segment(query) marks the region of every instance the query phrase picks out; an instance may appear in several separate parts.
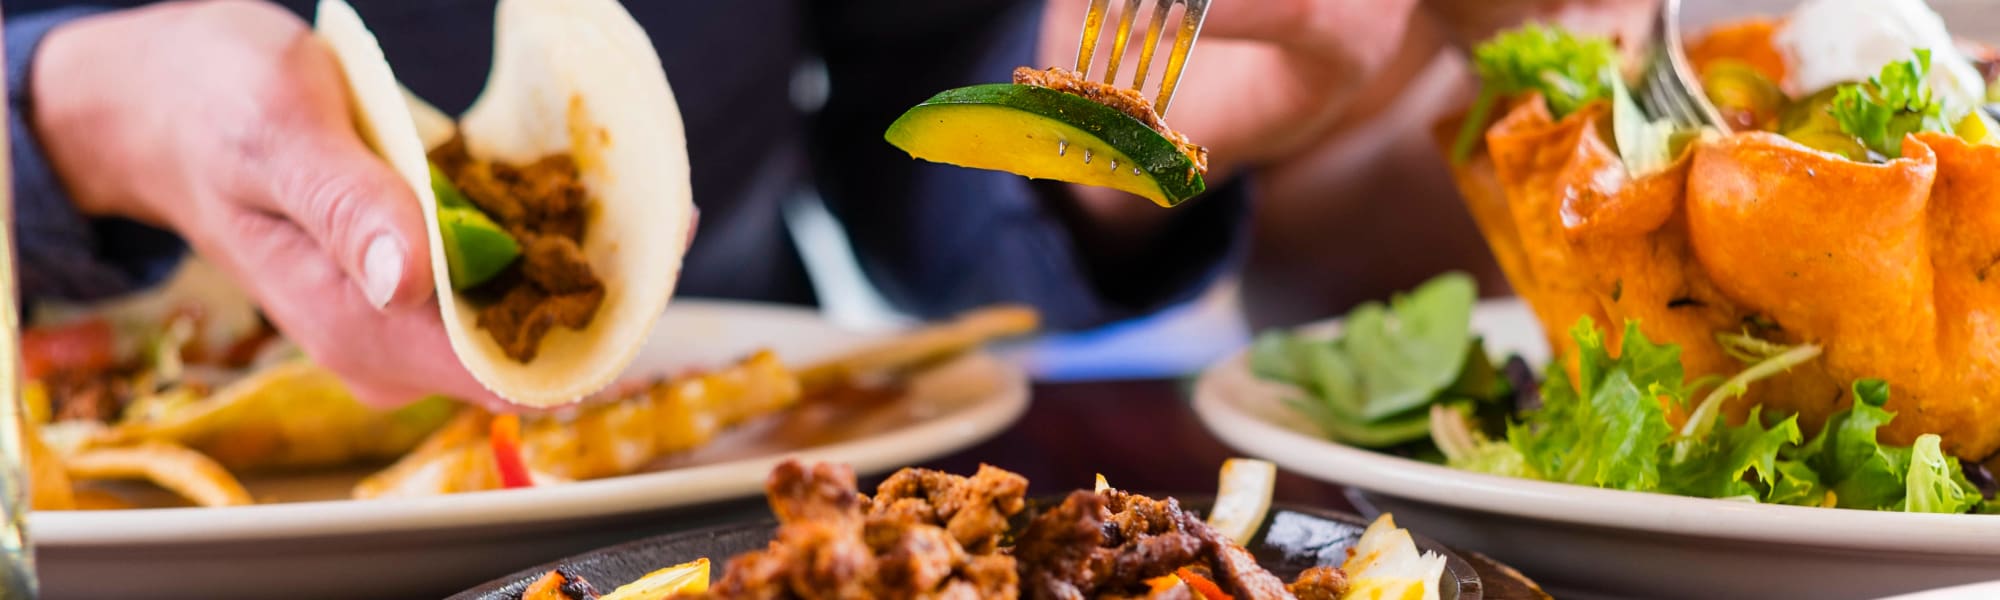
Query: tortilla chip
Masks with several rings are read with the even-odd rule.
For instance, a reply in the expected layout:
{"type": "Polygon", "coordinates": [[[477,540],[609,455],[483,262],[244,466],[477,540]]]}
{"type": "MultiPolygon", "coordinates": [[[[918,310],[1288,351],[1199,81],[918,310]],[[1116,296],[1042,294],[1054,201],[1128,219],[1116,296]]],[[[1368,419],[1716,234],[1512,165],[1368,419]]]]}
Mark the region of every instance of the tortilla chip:
{"type": "Polygon", "coordinates": [[[142,399],[125,412],[125,419],[114,427],[108,438],[113,445],[147,441],[170,442],[199,450],[232,470],[295,469],[330,466],[370,460],[386,460],[403,455],[449,418],[454,404],[443,398],[431,398],[388,412],[355,401],[335,374],[307,361],[299,360],[268,368],[202,398],[155,397],[142,399]]]}
{"type": "Polygon", "coordinates": [[[123,510],[139,508],[137,504],[109,491],[98,489],[84,489],[76,492],[74,510],[123,510]]]}
{"type": "Polygon", "coordinates": [[[252,499],[242,485],[219,464],[200,453],[184,447],[161,443],[148,443],[136,446],[92,448],[67,457],[64,462],[69,477],[82,480],[103,479],[144,479],[175,493],[203,507],[251,505],[252,499]]]}
{"type": "Polygon", "coordinates": [[[19,421],[21,439],[26,453],[31,507],[35,510],[67,510],[76,508],[76,499],[71,482],[60,457],[43,442],[38,422],[31,419],[19,421]]]}

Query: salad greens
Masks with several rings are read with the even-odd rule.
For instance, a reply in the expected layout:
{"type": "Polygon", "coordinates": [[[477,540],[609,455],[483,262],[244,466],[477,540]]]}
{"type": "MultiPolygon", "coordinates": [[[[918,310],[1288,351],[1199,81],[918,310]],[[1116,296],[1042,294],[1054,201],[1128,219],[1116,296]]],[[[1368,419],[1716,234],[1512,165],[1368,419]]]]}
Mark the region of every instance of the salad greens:
{"type": "Polygon", "coordinates": [[[1855,401],[1850,409],[1831,416],[1820,435],[1794,451],[1793,459],[1802,462],[1819,474],[1831,505],[1850,508],[1920,512],[1965,512],[1983,501],[1979,491],[1967,480],[1957,462],[1944,456],[1939,447],[1940,439],[1934,434],[1921,435],[1911,447],[1883,446],[1876,441],[1875,431],[1895,417],[1883,408],[1891,392],[1886,382],[1871,379],[1854,382],[1852,390],[1855,401]]]}
{"type": "Polygon", "coordinates": [[[1717,336],[1724,349],[1748,366],[1733,377],[1686,379],[1678,345],[1652,343],[1635,321],[1624,323],[1616,344],[1587,316],[1569,331],[1578,348],[1573,372],[1560,361],[1546,367],[1538,407],[1516,408],[1509,401],[1513,388],[1468,328],[1473,291],[1470,279],[1448,273],[1389,303],[1357,308],[1342,336],[1329,340],[1278,332],[1263,334],[1251,352],[1252,370],[1260,377],[1297,386],[1306,396],[1292,402],[1338,442],[1377,448],[1424,443],[1426,434],[1446,464],[1464,470],[1615,489],[1778,504],[1939,513],[1999,511],[1966,476],[1958,460],[1943,453],[1937,435],[1922,435],[1909,447],[1879,443],[1876,432],[1896,416],[1884,409],[1891,389],[1882,379],[1853,381],[1852,406],[1831,415],[1820,432],[1807,440],[1795,415],[1775,416],[1753,408],[1742,424],[1729,424],[1720,407],[1759,381],[1818,357],[1819,346],[1778,344],[1736,333],[1717,336]],[[1669,414],[1688,415],[1681,427],[1672,426],[1669,414]]]}
{"type": "Polygon", "coordinates": [[[1913,60],[1897,61],[1884,66],[1879,74],[1865,81],[1840,85],[1828,110],[1843,132],[1856,137],[1871,151],[1886,157],[1900,156],[1904,136],[1918,132],[1953,132],[1952,120],[1943,115],[1944,105],[1931,91],[1926,81],[1931,65],[1931,52],[1926,49],[1917,49],[1913,60]]]}
{"type": "Polygon", "coordinates": [[[1295,406],[1335,438],[1345,443],[1369,447],[1384,447],[1422,439],[1430,434],[1428,406],[1438,402],[1489,402],[1504,398],[1512,391],[1470,331],[1470,314],[1477,294],[1471,277],[1456,272],[1435,278],[1408,294],[1395,296],[1388,305],[1368,302],[1348,314],[1341,335],[1328,340],[1276,332],[1261,335],[1251,350],[1251,369],[1262,378],[1296,383],[1309,397],[1294,400],[1295,406]]]}

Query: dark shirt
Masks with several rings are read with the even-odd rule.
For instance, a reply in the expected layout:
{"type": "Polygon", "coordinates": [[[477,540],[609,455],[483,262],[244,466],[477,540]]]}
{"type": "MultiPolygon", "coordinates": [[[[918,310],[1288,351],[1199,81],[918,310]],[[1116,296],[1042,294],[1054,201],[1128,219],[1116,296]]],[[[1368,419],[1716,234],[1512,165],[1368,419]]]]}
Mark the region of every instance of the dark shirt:
{"type": "MultiPolygon", "coordinates": [[[[679,294],[812,304],[813,292],[781,216],[785,204],[815,192],[842,223],[868,278],[897,307],[929,318],[995,302],[1027,302],[1040,308],[1055,327],[1081,327],[1134,316],[1193,295],[1231,262],[1245,217],[1245,193],[1227,189],[1176,211],[1168,232],[1131,264],[1090,264],[1076,248],[1057,186],[1038,185],[1016,176],[917,162],[881,140],[884,128],[903,110],[943,88],[1008,79],[1011,68],[1032,63],[1041,3],[1000,0],[905,1],[901,0],[651,0],[625,3],[657,47],[684,117],[700,230],[686,258],[679,294]]],[[[88,299],[128,292],[159,280],[186,248],[170,234],[119,219],[85,219],[71,207],[21,116],[32,112],[26,85],[35,47],[48,28],[96,10],[143,5],[145,1],[76,2],[8,0],[6,26],[11,143],[23,290],[30,297],[88,299]]],[[[491,54],[493,0],[354,0],[356,9],[376,34],[398,78],[420,96],[452,114],[467,108],[483,84],[491,54]]],[[[281,3],[309,20],[313,2],[290,0],[281,3]]]]}

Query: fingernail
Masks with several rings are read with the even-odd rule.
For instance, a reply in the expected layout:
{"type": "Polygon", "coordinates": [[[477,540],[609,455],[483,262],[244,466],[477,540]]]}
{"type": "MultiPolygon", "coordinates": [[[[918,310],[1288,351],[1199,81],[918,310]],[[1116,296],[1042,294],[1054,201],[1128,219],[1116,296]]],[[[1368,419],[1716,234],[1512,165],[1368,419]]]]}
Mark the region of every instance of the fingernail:
{"type": "Polygon", "coordinates": [[[385,307],[396,291],[402,276],[404,264],[404,246],[394,234],[382,233],[371,239],[365,250],[362,268],[364,292],[372,305],[379,309],[385,307]]]}

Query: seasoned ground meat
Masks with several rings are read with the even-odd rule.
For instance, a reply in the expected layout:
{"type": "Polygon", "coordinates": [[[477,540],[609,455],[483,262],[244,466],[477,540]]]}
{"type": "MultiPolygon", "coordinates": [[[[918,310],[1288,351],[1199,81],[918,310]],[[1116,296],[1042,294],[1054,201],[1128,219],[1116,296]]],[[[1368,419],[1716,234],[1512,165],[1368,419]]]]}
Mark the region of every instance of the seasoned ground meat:
{"type": "Polygon", "coordinates": [[[1193,161],[1197,171],[1205,175],[1208,167],[1207,149],[1193,143],[1184,135],[1170,128],[1141,93],[1136,90],[1086,80],[1073,71],[1056,67],[1040,70],[1020,66],[1014,73],[1014,83],[1042,87],[1080,96],[1133,117],[1164,136],[1193,161]]]}
{"type": "Polygon", "coordinates": [[[1318,566],[1310,568],[1301,573],[1297,579],[1288,586],[1289,591],[1301,600],[1338,600],[1347,589],[1347,581],[1343,572],[1337,567],[1318,566]]]}
{"type": "Polygon", "coordinates": [[[731,558],[723,575],[705,594],[688,595],[695,598],[948,598],[952,599],[1013,598],[1018,590],[1015,559],[996,550],[1005,519],[1021,509],[1026,482],[1017,475],[996,469],[984,469],[972,479],[927,471],[904,470],[882,485],[874,502],[858,493],[852,469],[832,464],[805,465],[790,460],[774,470],[767,482],[767,496],[781,524],[774,540],[765,549],[731,558]],[[960,540],[972,541],[976,549],[970,551],[960,540]],[[995,516],[1002,525],[997,528],[988,525],[995,516]]]}
{"type": "Polygon", "coordinates": [[[133,392],[125,374],[113,370],[58,369],[45,376],[42,381],[53,419],[57,421],[91,421],[108,423],[118,421],[123,410],[133,399],[133,392]]]}
{"type": "Polygon", "coordinates": [[[1024,596],[1037,599],[1094,598],[1105,595],[1134,595],[1144,592],[1146,580],[1167,575],[1198,560],[1202,547],[1201,540],[1177,531],[1169,523],[1154,523],[1151,515],[1113,513],[1109,495],[1079,490],[1071,493],[1062,504],[1036,517],[1021,535],[1015,550],[1023,568],[1024,596]]]}
{"type": "Polygon", "coordinates": [[[509,232],[521,246],[522,260],[468,295],[482,304],[477,321],[511,359],[526,363],[535,359],[542,339],[555,325],[579,330],[589,325],[604,298],[604,286],[581,251],[589,197],[573,160],[566,154],[551,155],[521,167],[472,160],[461,138],[455,138],[432,152],[430,157],[474,205],[509,232]]]}
{"type": "Polygon", "coordinates": [[[870,519],[923,522],[941,525],[959,545],[974,553],[989,553],[997,549],[1008,525],[1008,518],[1024,509],[1027,480],[1019,475],[983,464],[979,471],[971,478],[925,469],[904,469],[894,474],[880,485],[870,505],[870,519]]]}
{"type": "Polygon", "coordinates": [[[1101,492],[1075,491],[1058,507],[1036,517],[1019,537],[1016,552],[1023,564],[1026,595],[1033,598],[1085,598],[1109,595],[1130,595],[1142,590],[1145,581],[1191,565],[1205,567],[1225,591],[1238,598],[1292,599],[1283,582],[1257,564],[1247,551],[1223,538],[1212,527],[1181,508],[1175,499],[1160,500],[1116,490],[1101,492]]]}

